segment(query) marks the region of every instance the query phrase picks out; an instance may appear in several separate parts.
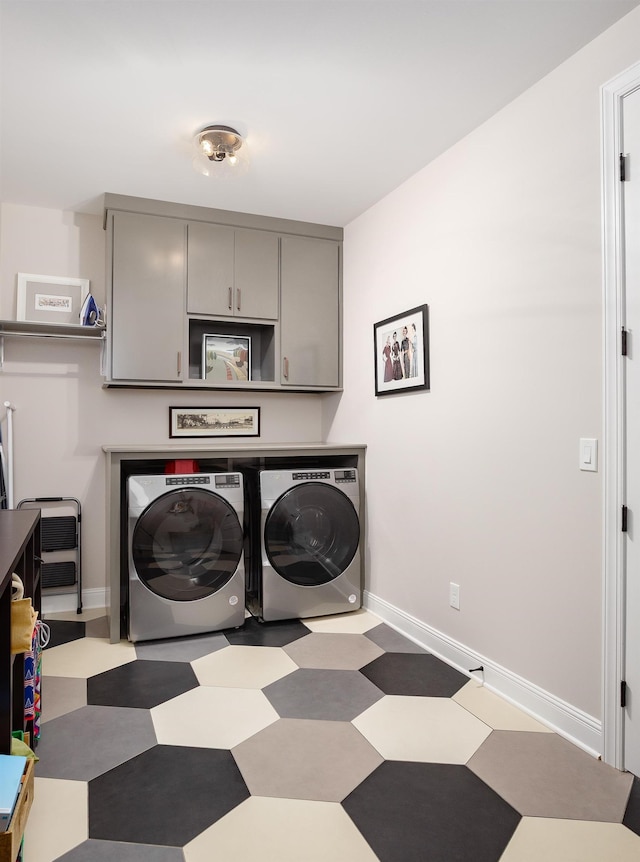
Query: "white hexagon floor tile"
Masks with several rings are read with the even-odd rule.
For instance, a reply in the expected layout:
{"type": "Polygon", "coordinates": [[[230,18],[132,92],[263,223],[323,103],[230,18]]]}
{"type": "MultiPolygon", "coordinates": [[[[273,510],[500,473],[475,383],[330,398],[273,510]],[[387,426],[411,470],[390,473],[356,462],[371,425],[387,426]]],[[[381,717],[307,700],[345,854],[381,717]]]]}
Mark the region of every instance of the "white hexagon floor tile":
{"type": "Polygon", "coordinates": [[[42,657],[43,672],[46,677],[55,676],[87,678],[130,662],[136,660],[136,653],[133,644],[123,641],[113,645],[106,640],[89,638],[84,638],[46,649],[42,657]]]}
{"type": "Polygon", "coordinates": [[[201,686],[217,686],[231,688],[260,689],[299,669],[297,665],[281,647],[232,645],[191,662],[192,667],[201,686]]]}
{"type": "Polygon", "coordinates": [[[453,695],[452,699],[495,730],[533,731],[531,732],[553,733],[550,729],[520,709],[514,706],[476,681],[471,680],[453,695]]]}
{"type": "Polygon", "coordinates": [[[363,633],[379,625],[383,621],[368,610],[363,609],[342,614],[304,619],[302,621],[312,632],[352,633],[363,633]]]}
{"type": "Polygon", "coordinates": [[[255,859],[261,862],[315,862],[376,862],[377,858],[340,804],[330,802],[252,796],[184,847],[185,862],[212,862],[212,847],[220,860],[255,859]]]}
{"type": "Polygon", "coordinates": [[[523,817],[499,862],[566,862],[629,862],[638,862],[640,858],[640,837],[619,823],[523,817]]]}
{"type": "Polygon", "coordinates": [[[256,690],[201,686],[168,701],[150,710],[157,738],[160,744],[229,749],[237,745],[279,719],[278,714],[261,691],[256,690]]]}
{"type": "Polygon", "coordinates": [[[34,798],[26,827],[24,839],[24,858],[33,862],[51,862],[88,838],[88,783],[81,781],[41,778],[35,777],[34,798]]]}
{"type": "Polygon", "coordinates": [[[351,722],[385,759],[422,762],[464,764],[471,758],[491,732],[491,728],[448,698],[441,698],[387,695],[381,699],[351,722]]]}

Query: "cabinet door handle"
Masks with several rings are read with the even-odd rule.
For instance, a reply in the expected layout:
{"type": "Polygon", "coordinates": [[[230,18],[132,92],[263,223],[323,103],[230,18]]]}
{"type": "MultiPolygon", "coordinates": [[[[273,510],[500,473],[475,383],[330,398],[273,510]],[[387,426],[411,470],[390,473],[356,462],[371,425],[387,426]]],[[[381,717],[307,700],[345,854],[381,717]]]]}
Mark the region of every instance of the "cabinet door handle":
{"type": "Polygon", "coordinates": [[[242,289],[238,288],[236,290],[237,310],[240,311],[241,307],[241,290],[242,289]]]}
{"type": "Polygon", "coordinates": [[[181,352],[177,352],[177,377],[181,377],[182,373],[181,352]]]}
{"type": "Polygon", "coordinates": [[[288,380],[289,376],[289,361],[287,357],[283,357],[283,375],[286,380],[288,380]]]}
{"type": "Polygon", "coordinates": [[[232,311],[232,288],[231,285],[228,289],[228,309],[232,311]]]}

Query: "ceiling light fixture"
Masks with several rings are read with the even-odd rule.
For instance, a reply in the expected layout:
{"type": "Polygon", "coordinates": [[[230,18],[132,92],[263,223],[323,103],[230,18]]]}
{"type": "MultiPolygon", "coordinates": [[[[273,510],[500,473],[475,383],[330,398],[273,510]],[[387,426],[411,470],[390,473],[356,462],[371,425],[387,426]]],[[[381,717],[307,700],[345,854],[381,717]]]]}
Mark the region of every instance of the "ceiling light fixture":
{"type": "Polygon", "coordinates": [[[193,165],[197,172],[210,177],[220,177],[242,173],[248,166],[248,154],[246,142],[239,132],[229,126],[221,125],[210,125],[205,127],[196,134],[194,139],[195,151],[193,165]]]}

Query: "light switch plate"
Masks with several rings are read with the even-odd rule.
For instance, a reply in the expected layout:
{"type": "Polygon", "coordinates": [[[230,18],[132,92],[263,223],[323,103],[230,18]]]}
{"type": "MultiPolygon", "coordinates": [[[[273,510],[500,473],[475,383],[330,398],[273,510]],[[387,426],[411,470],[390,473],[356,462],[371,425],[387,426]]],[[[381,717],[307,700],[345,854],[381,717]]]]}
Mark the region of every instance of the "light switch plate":
{"type": "Polygon", "coordinates": [[[580,470],[587,471],[597,472],[598,468],[598,440],[594,438],[581,438],[580,443],[579,462],[580,470]]]}

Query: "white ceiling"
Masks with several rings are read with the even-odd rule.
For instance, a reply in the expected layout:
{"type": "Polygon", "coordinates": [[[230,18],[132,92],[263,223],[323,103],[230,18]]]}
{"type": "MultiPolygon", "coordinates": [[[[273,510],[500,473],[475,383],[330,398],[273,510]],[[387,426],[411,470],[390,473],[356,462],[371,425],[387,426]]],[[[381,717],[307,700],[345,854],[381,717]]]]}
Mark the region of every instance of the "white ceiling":
{"type": "Polygon", "coordinates": [[[640,0],[283,0],[42,0],[0,0],[0,195],[3,202],[100,213],[104,191],[344,226],[632,9],[640,0]],[[230,124],[246,136],[252,153],[249,174],[221,182],[196,175],[191,165],[191,140],[196,131],[210,123],[230,124]]]}

